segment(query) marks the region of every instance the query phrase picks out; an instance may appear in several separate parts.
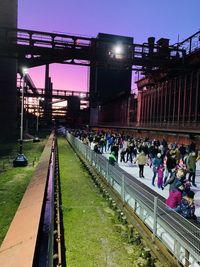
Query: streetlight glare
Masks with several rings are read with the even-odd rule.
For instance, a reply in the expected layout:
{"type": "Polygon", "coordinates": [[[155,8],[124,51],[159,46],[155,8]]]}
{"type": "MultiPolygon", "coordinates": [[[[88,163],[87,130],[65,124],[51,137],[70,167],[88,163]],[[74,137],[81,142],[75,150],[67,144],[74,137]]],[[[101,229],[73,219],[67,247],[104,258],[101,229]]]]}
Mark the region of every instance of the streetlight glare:
{"type": "Polygon", "coordinates": [[[82,93],[80,93],[80,97],[81,99],[84,98],[85,95],[82,93]]]}
{"type": "Polygon", "coordinates": [[[116,45],[114,48],[114,53],[117,55],[122,54],[123,50],[122,46],[120,45],[116,45]]]}
{"type": "Polygon", "coordinates": [[[23,67],[22,69],[23,75],[29,74],[28,73],[28,68],[27,67],[23,67]]]}

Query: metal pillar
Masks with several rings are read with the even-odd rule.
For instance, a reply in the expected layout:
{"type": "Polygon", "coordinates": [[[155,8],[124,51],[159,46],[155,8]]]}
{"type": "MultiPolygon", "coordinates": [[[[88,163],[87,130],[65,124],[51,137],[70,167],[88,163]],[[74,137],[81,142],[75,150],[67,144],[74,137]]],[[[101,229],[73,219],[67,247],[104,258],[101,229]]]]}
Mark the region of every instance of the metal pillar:
{"type": "Polygon", "coordinates": [[[188,107],[189,105],[188,119],[188,123],[192,122],[191,121],[191,110],[192,100],[192,96],[193,82],[193,71],[190,75],[190,87],[189,100],[188,107]]]}
{"type": "Polygon", "coordinates": [[[177,122],[179,126],[180,123],[180,108],[181,94],[181,75],[178,80],[179,81],[178,88],[178,105],[177,118],[177,122]]]}
{"type": "Polygon", "coordinates": [[[156,93],[156,88],[154,88],[153,101],[153,119],[152,123],[155,124],[156,110],[156,95],[157,91],[156,93]]]}
{"type": "Polygon", "coordinates": [[[160,98],[161,96],[160,103],[160,122],[161,126],[163,122],[163,112],[164,114],[163,109],[164,111],[163,104],[163,97],[164,99],[163,95],[163,91],[164,83],[163,81],[161,85],[161,89],[160,96],[161,94],[160,98]]]}
{"type": "Polygon", "coordinates": [[[186,101],[187,87],[187,76],[185,73],[184,78],[184,89],[182,90],[184,90],[183,105],[183,117],[182,122],[183,126],[184,126],[186,118],[185,119],[185,115],[186,111],[185,113],[186,109],[186,101]]]}
{"type": "Polygon", "coordinates": [[[198,106],[199,98],[198,100],[199,96],[199,73],[200,75],[199,71],[197,71],[196,76],[196,86],[195,90],[196,88],[195,99],[195,108],[194,119],[195,123],[197,123],[198,117],[198,106]]]}
{"type": "Polygon", "coordinates": [[[146,98],[146,124],[149,124],[149,93],[148,91],[146,98]]]}
{"type": "Polygon", "coordinates": [[[166,123],[166,116],[167,106],[167,102],[168,88],[168,81],[166,81],[164,87],[164,111],[163,118],[163,122],[166,123]]]}
{"type": "Polygon", "coordinates": [[[169,89],[168,102],[168,117],[167,120],[169,124],[171,121],[172,107],[172,97],[171,99],[172,93],[172,80],[169,81],[169,86],[168,91],[169,89]]]}
{"type": "Polygon", "coordinates": [[[147,95],[145,91],[144,96],[144,105],[143,103],[144,107],[144,111],[143,122],[145,125],[146,121],[146,114],[147,110],[146,112],[147,104],[147,95]]]}
{"type": "Polygon", "coordinates": [[[158,125],[159,120],[160,106],[160,98],[159,100],[160,96],[160,84],[158,84],[157,91],[156,106],[156,124],[158,125]]]}
{"type": "Polygon", "coordinates": [[[141,92],[141,110],[140,121],[142,125],[144,121],[144,94],[145,93],[141,92]]]}
{"type": "Polygon", "coordinates": [[[47,64],[45,68],[45,93],[44,110],[44,115],[45,123],[47,127],[51,126],[52,114],[52,87],[51,78],[49,76],[49,64],[47,64]]]}
{"type": "Polygon", "coordinates": [[[152,89],[151,87],[150,96],[150,112],[149,121],[151,125],[152,121],[153,107],[152,103],[153,101],[153,94],[152,89]]]}
{"type": "Polygon", "coordinates": [[[173,110],[172,115],[173,113],[172,118],[172,122],[174,125],[175,119],[175,112],[176,98],[176,77],[173,81],[173,85],[172,90],[173,88],[173,95],[172,93],[173,97],[173,110]]]}

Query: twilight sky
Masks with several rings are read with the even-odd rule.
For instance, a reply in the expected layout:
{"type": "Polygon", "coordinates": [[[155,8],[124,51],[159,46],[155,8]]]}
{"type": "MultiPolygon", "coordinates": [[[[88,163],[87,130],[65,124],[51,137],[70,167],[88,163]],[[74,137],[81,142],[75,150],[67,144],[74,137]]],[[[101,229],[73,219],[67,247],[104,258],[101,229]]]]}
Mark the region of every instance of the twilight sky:
{"type": "MultiPolygon", "coordinates": [[[[200,4],[200,0],[113,0],[22,0],[18,0],[18,27],[21,28],[52,32],[68,33],[76,35],[85,35],[90,37],[94,37],[100,32],[134,37],[134,43],[141,43],[146,42],[149,36],[154,36],[156,40],[162,37],[169,38],[171,44],[177,43],[178,35],[180,42],[200,29],[200,21],[199,16],[200,4]]],[[[51,74],[54,89],[85,90],[88,88],[88,69],[84,67],[73,66],[69,65],[53,64],[50,67],[50,76],[51,74]]],[[[32,68],[29,72],[37,87],[44,88],[44,67],[39,68],[32,68]]]]}

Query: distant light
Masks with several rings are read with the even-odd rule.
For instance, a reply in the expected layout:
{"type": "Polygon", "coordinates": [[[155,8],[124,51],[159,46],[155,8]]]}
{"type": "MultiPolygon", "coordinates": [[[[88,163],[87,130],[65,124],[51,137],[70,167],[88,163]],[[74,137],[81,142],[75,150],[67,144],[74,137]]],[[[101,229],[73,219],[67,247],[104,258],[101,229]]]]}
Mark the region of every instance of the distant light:
{"type": "Polygon", "coordinates": [[[28,68],[24,67],[22,69],[23,76],[24,75],[28,74],[28,68]]]}
{"type": "Polygon", "coordinates": [[[114,52],[113,50],[114,54],[118,55],[121,54],[122,54],[123,50],[122,46],[120,45],[116,45],[114,48],[114,52]]]}
{"type": "Polygon", "coordinates": [[[84,98],[85,96],[85,94],[81,93],[80,94],[80,98],[84,98]]]}

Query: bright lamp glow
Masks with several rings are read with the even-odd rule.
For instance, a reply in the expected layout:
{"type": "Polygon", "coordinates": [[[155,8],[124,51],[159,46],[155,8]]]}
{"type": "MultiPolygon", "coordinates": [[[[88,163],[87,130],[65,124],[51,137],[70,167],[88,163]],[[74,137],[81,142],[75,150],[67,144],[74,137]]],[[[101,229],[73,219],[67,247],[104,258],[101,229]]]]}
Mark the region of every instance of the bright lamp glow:
{"type": "Polygon", "coordinates": [[[114,48],[114,52],[117,56],[117,54],[122,54],[123,50],[121,45],[116,45],[114,48]]]}
{"type": "Polygon", "coordinates": [[[28,73],[28,68],[24,67],[22,69],[23,75],[29,74],[28,73]]]}
{"type": "Polygon", "coordinates": [[[82,93],[80,93],[80,97],[81,99],[84,98],[85,95],[82,93]]]}

